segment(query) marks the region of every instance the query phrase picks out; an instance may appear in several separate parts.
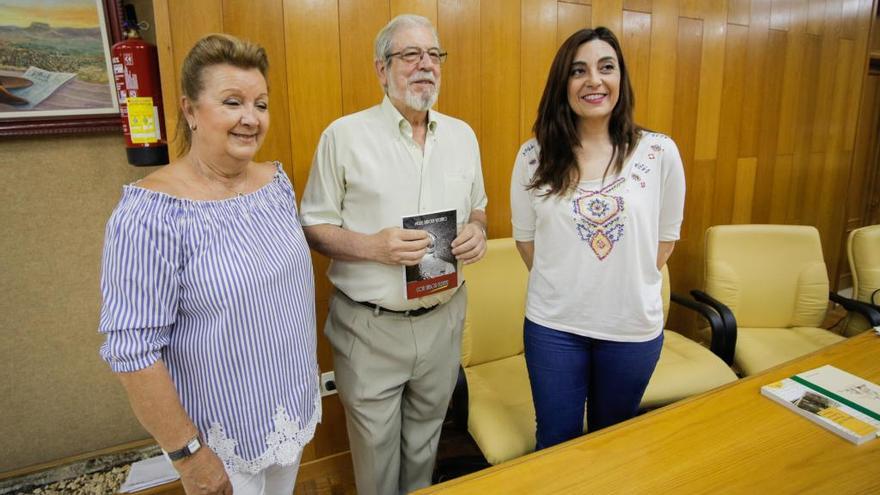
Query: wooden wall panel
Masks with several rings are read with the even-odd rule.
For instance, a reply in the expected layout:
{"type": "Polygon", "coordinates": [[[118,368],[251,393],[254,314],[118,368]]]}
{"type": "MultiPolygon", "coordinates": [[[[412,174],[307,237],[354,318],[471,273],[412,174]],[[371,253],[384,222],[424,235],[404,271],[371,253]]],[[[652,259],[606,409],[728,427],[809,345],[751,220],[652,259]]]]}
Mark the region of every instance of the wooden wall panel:
{"type": "Polygon", "coordinates": [[[480,29],[482,42],[481,65],[482,74],[481,99],[481,155],[487,195],[490,199],[487,213],[489,221],[489,236],[494,237],[507,237],[511,235],[509,199],[509,184],[514,158],[520,145],[520,63],[521,8],[519,4],[502,0],[482,0],[480,29]]]}
{"type": "Polygon", "coordinates": [[[525,142],[532,134],[531,129],[537,116],[537,111],[552,61],[558,47],[556,42],[557,14],[558,9],[556,0],[523,0],[521,18],[522,28],[521,71],[520,126],[519,139],[525,142]]]}
{"type": "MultiPolygon", "coordinates": [[[[194,40],[209,32],[223,30],[243,34],[266,44],[272,58],[272,134],[263,152],[290,162],[297,192],[302,191],[320,133],[333,119],[378,103],[382,97],[372,62],[373,38],[390,17],[407,11],[422,14],[436,22],[442,46],[450,53],[444,69],[438,110],[469,122],[479,138],[489,202],[489,231],[491,238],[510,235],[508,188],[513,158],[521,142],[529,137],[551,59],[560,43],[578,28],[609,25],[620,37],[635,90],[637,123],[675,137],[684,158],[688,190],[681,241],[670,262],[674,290],[682,291],[702,285],[703,233],[712,224],[764,222],[816,225],[820,230],[832,281],[843,258],[840,248],[847,221],[857,222],[862,213],[845,214],[859,204],[865,192],[850,193],[873,152],[876,137],[855,124],[865,105],[880,101],[877,81],[868,84],[863,98],[862,85],[874,0],[398,0],[262,0],[253,4],[236,0],[155,0],[159,46],[165,87],[175,89],[166,98],[173,110],[176,98],[174,71],[194,40]]],[[[325,421],[305,459],[331,457],[346,448],[342,414],[337,401],[325,400],[325,421]]],[[[332,288],[324,276],[328,260],[315,255],[318,315],[321,327],[332,288]]],[[[328,343],[319,338],[319,361],[323,370],[332,367],[328,343]]],[[[686,319],[673,309],[672,327],[686,319]]]]}
{"type": "Polygon", "coordinates": [[[177,147],[174,141],[177,118],[179,78],[177,72],[178,68],[174,52],[174,46],[171,31],[171,23],[168,0],[153,1],[153,14],[157,51],[162,51],[159,55],[159,71],[161,75],[161,86],[163,97],[163,105],[170,158],[177,154],[177,147]]]}
{"type": "Polygon", "coordinates": [[[685,166],[686,175],[690,175],[695,149],[696,125],[697,112],[699,100],[700,63],[701,59],[703,26],[700,20],[681,17],[678,24],[676,79],[671,135],[677,144],[685,166]]]}
{"type": "MultiPolygon", "coordinates": [[[[482,53],[481,6],[478,0],[438,0],[438,31],[441,43],[449,55],[443,69],[442,83],[438,105],[440,111],[463,120],[471,126],[481,144],[482,157],[486,156],[482,146],[482,72],[482,53]]],[[[490,210],[495,206],[494,202],[488,206],[490,210]]]]}
{"type": "Polygon", "coordinates": [[[287,81],[293,125],[289,128],[295,168],[293,176],[298,197],[302,193],[316,146],[321,133],[331,122],[342,115],[342,90],[340,60],[340,42],[337,5],[333,2],[316,2],[308,0],[284,0],[284,24],[286,28],[287,81]]]}
{"type": "Polygon", "coordinates": [[[623,9],[626,11],[632,11],[650,14],[652,11],[652,0],[623,0],[623,9]]]}
{"type": "Polygon", "coordinates": [[[592,1],[592,20],[594,27],[603,26],[608,28],[617,33],[621,32],[622,28],[622,20],[623,0],[607,0],[603,1],[592,1]]]}
{"type": "Polygon", "coordinates": [[[808,5],[807,24],[807,32],[814,35],[821,36],[824,30],[824,27],[826,0],[807,0],[808,5]]]}
{"type": "Polygon", "coordinates": [[[482,37],[480,27],[480,2],[475,0],[438,0],[438,30],[441,42],[449,56],[443,68],[442,84],[438,103],[440,111],[468,122],[480,140],[481,135],[481,81],[482,77],[481,60],[482,37]]]}
{"type": "MultiPolygon", "coordinates": [[[[287,92],[289,96],[292,125],[289,134],[292,150],[294,171],[291,175],[298,198],[302,195],[316,146],[322,132],[331,122],[342,115],[342,90],[340,60],[340,46],[338,5],[334,2],[316,2],[308,0],[285,0],[283,17],[287,58],[287,92]]],[[[330,396],[322,400],[323,418],[316,431],[314,441],[309,444],[303,454],[302,462],[323,458],[348,449],[344,418],[338,396],[330,396]]],[[[313,259],[316,287],[316,312],[319,335],[322,334],[332,288],[325,274],[329,265],[328,259],[313,252],[313,259]]],[[[318,363],[321,370],[333,370],[332,351],[326,338],[318,338],[318,363]]]]}
{"type": "Polygon", "coordinates": [[[750,0],[729,0],[728,5],[728,23],[744,26],[748,26],[750,21],[750,0]]]}
{"type": "Polygon", "coordinates": [[[740,25],[729,24],[727,30],[724,71],[725,75],[722,90],[722,100],[719,133],[717,137],[718,157],[714,190],[714,202],[712,214],[712,224],[731,224],[736,178],[741,111],[744,92],[743,86],[748,28],[740,25]]]}
{"type": "Polygon", "coordinates": [[[677,0],[654,0],[653,4],[651,40],[651,55],[648,94],[643,100],[648,107],[646,119],[642,124],[655,131],[671,134],[672,128],[674,100],[676,84],[675,80],[678,30],[678,9],[677,0]]]}
{"type": "Polygon", "coordinates": [[[556,45],[559,46],[569,37],[577,31],[584,28],[593,26],[592,19],[592,7],[588,5],[584,5],[562,2],[558,2],[557,11],[558,18],[557,22],[556,45]]]}
{"type": "MultiPolygon", "coordinates": [[[[755,188],[753,202],[753,214],[750,223],[769,223],[771,201],[774,194],[774,190],[777,185],[774,181],[774,171],[777,154],[778,135],[779,129],[780,102],[782,98],[783,79],[779,77],[764,77],[762,83],[763,103],[758,114],[758,131],[756,145],[757,167],[755,188]]],[[[786,32],[771,29],[765,53],[765,60],[763,71],[766,75],[774,72],[775,68],[784,66],[787,43],[786,32]]]]}
{"type": "Polygon", "coordinates": [[[390,20],[389,0],[339,0],[340,61],[343,93],[343,110],[346,115],[375,105],[382,97],[382,90],[377,81],[375,67],[373,62],[374,42],[377,32],[390,20]]]}
{"type": "Polygon", "coordinates": [[[723,2],[704,2],[703,7],[703,38],[702,42],[703,50],[702,55],[699,88],[699,101],[695,142],[695,160],[714,160],[717,156],[717,140],[720,124],[721,99],[724,73],[724,64],[727,8],[723,2]]]}
{"type": "Polygon", "coordinates": [[[256,158],[263,161],[278,160],[282,162],[288,174],[293,175],[293,162],[290,139],[290,110],[288,98],[287,71],[287,62],[284,29],[283,3],[272,0],[223,0],[223,31],[260,44],[265,48],[270,62],[268,86],[270,91],[270,130],[256,158]]]}
{"type": "Polygon", "coordinates": [[[784,64],[777,68],[782,71],[781,77],[784,90],[780,96],[777,151],[783,155],[791,155],[796,145],[795,133],[798,122],[797,117],[798,103],[802,85],[800,81],[803,75],[804,54],[806,38],[805,33],[790,30],[787,37],[787,47],[784,64]]]}
{"type": "Polygon", "coordinates": [[[648,105],[644,104],[642,99],[647,97],[650,78],[651,15],[643,12],[624,10],[623,15],[623,31],[619,38],[626,62],[635,98],[635,108],[634,117],[637,122],[646,122],[648,105]]]}
{"type": "Polygon", "coordinates": [[[743,90],[742,111],[740,117],[739,157],[752,157],[757,155],[757,143],[760,130],[759,124],[760,112],[766,96],[762,91],[762,86],[770,74],[766,69],[765,62],[765,53],[767,49],[770,11],[770,1],[753,1],[750,10],[750,17],[747,54],[745,62],[745,78],[743,82],[743,90]]]}
{"type": "Polygon", "coordinates": [[[423,16],[429,19],[436,27],[438,18],[438,9],[437,0],[390,0],[390,14],[389,19],[401,14],[414,14],[423,16]]]}

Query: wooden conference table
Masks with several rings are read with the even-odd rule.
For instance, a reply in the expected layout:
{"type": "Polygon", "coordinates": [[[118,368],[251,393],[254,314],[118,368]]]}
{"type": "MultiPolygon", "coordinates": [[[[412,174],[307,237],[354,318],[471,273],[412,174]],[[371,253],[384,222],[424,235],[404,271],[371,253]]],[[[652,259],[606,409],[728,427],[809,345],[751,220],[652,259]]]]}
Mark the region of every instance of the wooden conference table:
{"type": "Polygon", "coordinates": [[[787,493],[880,494],[880,438],[857,446],[760,395],[760,386],[827,363],[880,384],[880,336],[870,331],[840,343],[718,389],[651,412],[605,430],[456,479],[418,491],[417,494],[602,494],[611,493],[644,494],[718,493],[769,494],[787,493]]]}

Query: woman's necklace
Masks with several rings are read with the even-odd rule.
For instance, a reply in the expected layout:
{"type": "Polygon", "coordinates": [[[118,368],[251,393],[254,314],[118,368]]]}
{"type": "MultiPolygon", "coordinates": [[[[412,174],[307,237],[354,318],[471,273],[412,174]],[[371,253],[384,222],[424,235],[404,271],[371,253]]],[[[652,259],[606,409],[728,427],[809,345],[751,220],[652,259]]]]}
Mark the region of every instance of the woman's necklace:
{"type": "MultiPolygon", "coordinates": [[[[207,192],[213,196],[212,191],[216,191],[219,187],[223,190],[221,195],[225,197],[218,199],[227,199],[230,197],[241,197],[247,194],[247,188],[249,177],[249,167],[246,165],[242,173],[243,179],[241,183],[236,187],[231,188],[225,183],[212,178],[210,173],[206,173],[203,167],[191,156],[189,161],[198,174],[207,185],[207,192]]],[[[221,176],[222,174],[215,173],[212,175],[221,176]]]]}

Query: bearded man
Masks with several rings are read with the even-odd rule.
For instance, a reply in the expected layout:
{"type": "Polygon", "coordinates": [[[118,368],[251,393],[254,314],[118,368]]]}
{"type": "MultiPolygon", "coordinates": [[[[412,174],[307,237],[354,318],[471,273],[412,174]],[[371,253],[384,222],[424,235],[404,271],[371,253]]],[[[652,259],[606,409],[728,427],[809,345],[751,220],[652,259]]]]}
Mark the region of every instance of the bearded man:
{"type": "Polygon", "coordinates": [[[416,299],[406,299],[402,265],[417,265],[428,250],[428,232],[401,228],[403,216],[456,209],[457,233],[451,247],[459,265],[481,260],[486,250],[486,199],[476,135],[466,123],[432,110],[440,90],[441,66],[446,57],[430,20],[416,15],[400,15],[389,22],[376,36],[374,67],[386,95],[380,105],[337,119],[322,134],[312,165],[301,208],[301,221],[311,248],[331,258],[328,275],[335,289],[324,331],[333,348],[336,383],[345,412],[358,493],[362,495],[407,493],[430,484],[442,422],[456,381],[467,293],[462,286],[416,299]]]}

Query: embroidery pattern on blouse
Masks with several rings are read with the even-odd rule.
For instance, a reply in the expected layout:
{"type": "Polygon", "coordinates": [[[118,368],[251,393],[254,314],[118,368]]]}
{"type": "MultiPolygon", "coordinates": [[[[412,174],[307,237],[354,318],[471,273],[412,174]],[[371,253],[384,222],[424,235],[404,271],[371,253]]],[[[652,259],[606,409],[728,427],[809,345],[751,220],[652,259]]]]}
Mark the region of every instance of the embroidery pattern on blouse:
{"type": "Polygon", "coordinates": [[[622,196],[612,194],[621,188],[625,181],[625,177],[620,177],[599,190],[586,190],[578,187],[572,202],[573,217],[579,237],[588,244],[600,261],[605,259],[611,252],[615,244],[624,236],[624,223],[622,214],[624,210],[624,200],[622,196]]]}
{"type": "Polygon", "coordinates": [[[256,459],[246,460],[235,452],[239,442],[233,438],[229,438],[223,426],[214,421],[206,433],[208,446],[214,451],[228,469],[233,471],[254,474],[273,465],[288,466],[297,459],[304,447],[314,436],[317,424],[322,417],[321,394],[316,390],[314,396],[314,411],[310,419],[305,424],[295,411],[292,419],[284,405],[278,405],[273,416],[274,430],[266,436],[266,451],[256,459]]]}

